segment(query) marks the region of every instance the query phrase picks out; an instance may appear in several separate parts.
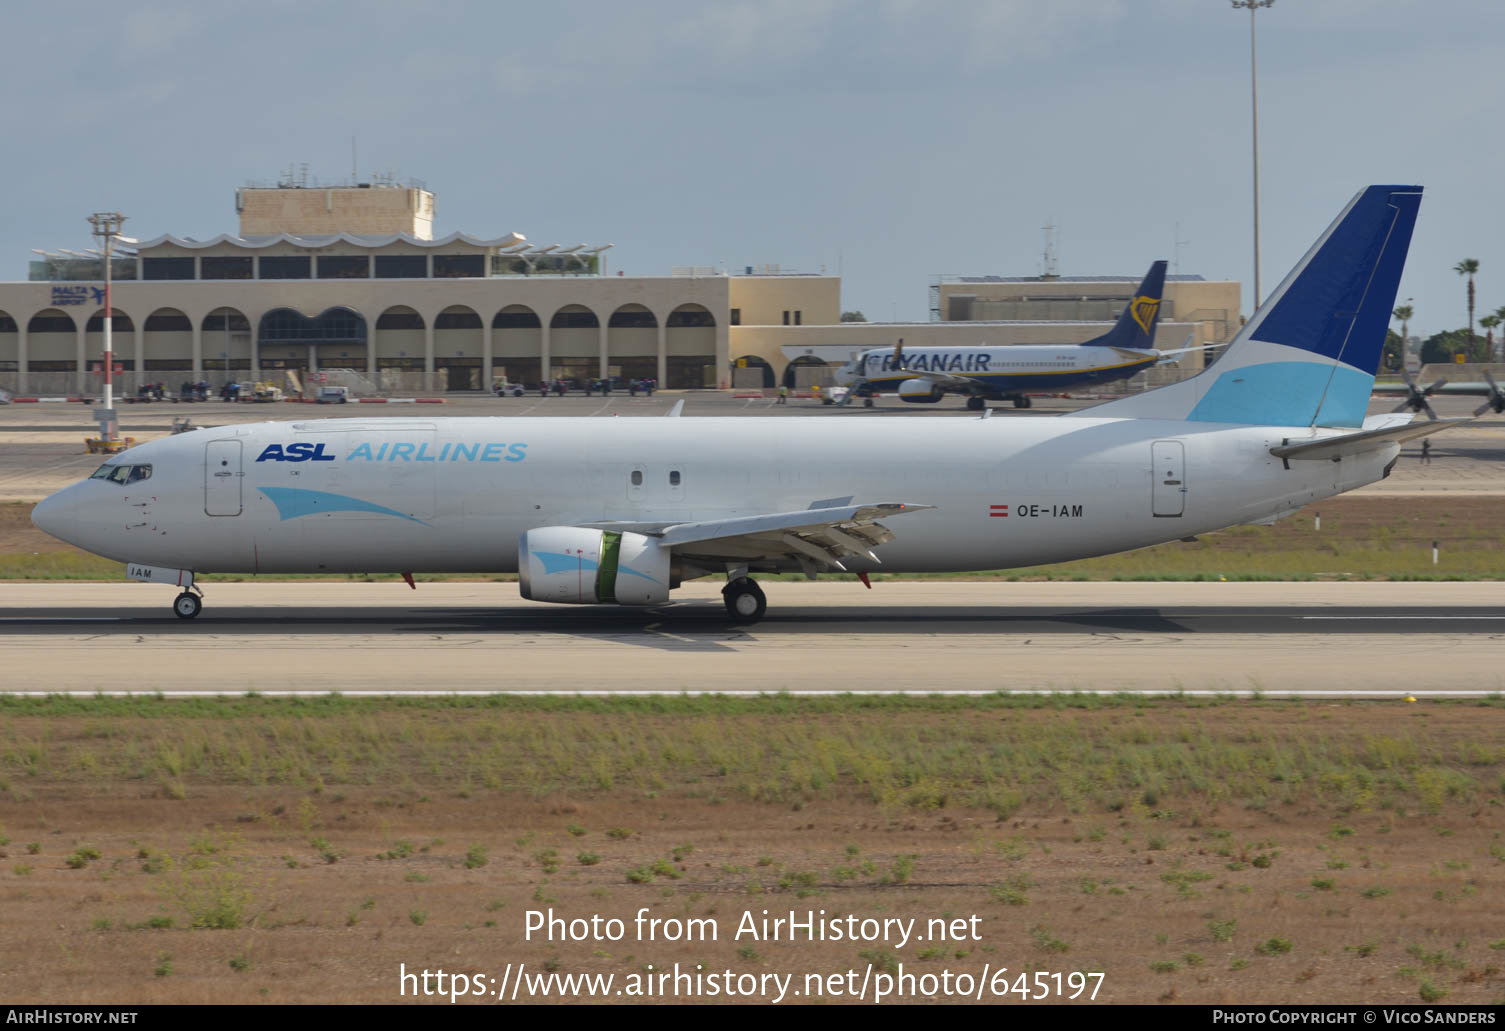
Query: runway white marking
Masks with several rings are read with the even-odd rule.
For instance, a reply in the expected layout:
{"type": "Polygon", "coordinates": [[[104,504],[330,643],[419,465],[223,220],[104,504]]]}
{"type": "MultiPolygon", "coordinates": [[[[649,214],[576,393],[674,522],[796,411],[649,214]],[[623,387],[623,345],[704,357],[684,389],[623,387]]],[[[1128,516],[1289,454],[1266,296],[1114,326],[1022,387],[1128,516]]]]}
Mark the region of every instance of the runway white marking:
{"type": "Polygon", "coordinates": [[[39,617],[0,617],[0,622],[52,623],[67,622],[114,622],[121,621],[122,617],[39,617]]]}
{"type": "Polygon", "coordinates": [[[1296,617],[1302,620],[1355,621],[1360,620],[1396,620],[1411,621],[1432,620],[1436,621],[1491,620],[1505,620],[1505,615],[1467,615],[1445,616],[1417,616],[1413,615],[1397,616],[1373,616],[1365,615],[1343,616],[1313,616],[1309,615],[1296,617]]]}

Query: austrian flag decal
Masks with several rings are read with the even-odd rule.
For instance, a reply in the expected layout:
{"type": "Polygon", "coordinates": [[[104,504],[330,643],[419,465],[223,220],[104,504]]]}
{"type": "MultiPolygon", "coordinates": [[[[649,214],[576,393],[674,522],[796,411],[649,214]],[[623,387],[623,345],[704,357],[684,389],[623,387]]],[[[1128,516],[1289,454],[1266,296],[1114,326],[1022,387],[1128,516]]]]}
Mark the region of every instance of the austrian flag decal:
{"type": "Polygon", "coordinates": [[[1009,514],[1009,505],[991,505],[989,513],[991,517],[1007,517],[1009,514]]]}

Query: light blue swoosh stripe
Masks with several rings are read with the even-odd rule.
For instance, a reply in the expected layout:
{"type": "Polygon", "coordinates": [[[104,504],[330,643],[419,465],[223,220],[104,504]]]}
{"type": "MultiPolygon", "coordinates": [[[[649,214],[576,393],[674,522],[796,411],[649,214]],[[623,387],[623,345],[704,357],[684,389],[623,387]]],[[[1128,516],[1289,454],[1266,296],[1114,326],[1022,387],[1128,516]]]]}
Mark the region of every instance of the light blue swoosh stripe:
{"type": "Polygon", "coordinates": [[[624,573],[646,579],[653,583],[661,583],[657,579],[624,565],[619,565],[618,570],[619,575],[624,573]]]}
{"type": "Polygon", "coordinates": [[[578,570],[587,571],[595,571],[598,567],[598,563],[593,560],[585,559],[581,556],[557,553],[536,552],[532,553],[543,563],[545,574],[578,570]]]}
{"type": "Polygon", "coordinates": [[[1220,375],[1188,416],[1188,420],[1290,426],[1317,425],[1355,427],[1362,426],[1375,377],[1341,363],[1293,362],[1270,362],[1235,369],[1220,375]]]}
{"type": "Polygon", "coordinates": [[[367,512],[393,516],[426,525],[423,521],[393,509],[356,498],[323,491],[281,487],[261,487],[260,489],[276,506],[282,521],[309,515],[332,512],[367,512]]]}

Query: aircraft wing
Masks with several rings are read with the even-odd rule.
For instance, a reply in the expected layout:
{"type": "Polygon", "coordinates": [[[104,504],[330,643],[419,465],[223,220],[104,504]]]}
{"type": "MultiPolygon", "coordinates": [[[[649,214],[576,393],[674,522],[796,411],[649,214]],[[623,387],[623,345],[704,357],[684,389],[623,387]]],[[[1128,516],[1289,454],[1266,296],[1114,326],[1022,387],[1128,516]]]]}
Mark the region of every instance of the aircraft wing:
{"type": "Polygon", "coordinates": [[[895,371],[908,378],[923,380],[943,389],[956,391],[969,392],[978,391],[982,388],[974,380],[964,377],[959,377],[937,372],[912,370],[907,368],[902,368],[895,371]]]}
{"type": "Polygon", "coordinates": [[[1358,454],[1393,443],[1400,443],[1422,437],[1472,421],[1469,417],[1385,426],[1376,429],[1293,443],[1287,443],[1269,449],[1271,454],[1284,460],[1338,460],[1346,456],[1358,454]]]}
{"type": "Polygon", "coordinates": [[[843,571],[842,559],[853,555],[879,562],[872,549],[894,538],[894,533],[877,521],[882,518],[928,509],[934,506],[899,503],[885,503],[820,508],[670,525],[654,534],[662,543],[683,554],[724,560],[771,559],[793,559],[805,567],[811,561],[843,571]]]}

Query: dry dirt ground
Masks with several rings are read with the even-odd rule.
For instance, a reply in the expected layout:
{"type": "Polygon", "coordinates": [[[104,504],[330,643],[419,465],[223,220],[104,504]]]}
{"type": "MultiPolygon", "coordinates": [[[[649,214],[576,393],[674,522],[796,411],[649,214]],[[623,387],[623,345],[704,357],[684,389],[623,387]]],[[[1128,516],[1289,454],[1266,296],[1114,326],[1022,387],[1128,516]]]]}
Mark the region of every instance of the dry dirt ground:
{"type": "MultiPolygon", "coordinates": [[[[398,966],[496,978],[524,963],[528,974],[613,974],[615,990],[652,969],[795,975],[786,1002],[809,1002],[805,974],[887,973],[968,974],[1102,971],[1098,1003],[1498,1002],[1505,997],[1505,847],[1501,834],[1501,709],[1457,706],[1263,704],[1188,710],[1169,705],[1098,709],[823,715],[829,726],[905,737],[968,738],[986,754],[1064,730],[1110,747],[1137,740],[1168,763],[1196,767],[1198,752],[1269,741],[1276,765],[1258,773],[1262,799],[1219,797],[1216,786],[1164,795],[1105,784],[1102,798],[1060,796],[1071,762],[1063,753],[1059,779],[1043,761],[1021,805],[992,810],[962,806],[931,773],[877,802],[847,773],[765,802],[698,757],[712,739],[768,743],[803,726],[770,714],[682,726],[671,716],[622,718],[593,730],[653,742],[636,766],[646,782],[592,789],[587,768],[537,782],[458,783],[450,767],[466,750],[441,732],[507,716],[442,712],[384,725],[381,716],[353,717],[352,733],[401,763],[375,767],[356,749],[305,783],[234,783],[235,756],[165,755],[165,729],[85,716],[14,716],[1,736],[0,963],[8,1002],[400,1002],[398,966]],[[734,936],[745,911],[760,921],[763,914],[888,919],[964,921],[967,936],[956,941],[766,941],[734,936]],[[1386,779],[1430,747],[1476,760],[1466,773],[1476,788],[1454,792],[1412,770],[1419,793],[1387,794],[1386,779]],[[624,941],[525,941],[527,913],[551,910],[564,917],[624,920],[624,941]],[[649,918],[714,920],[718,941],[638,941],[633,916],[646,906],[649,918]],[[1301,764],[1317,748],[1358,761],[1343,804],[1301,764]]],[[[236,720],[241,739],[242,761],[259,761],[255,720],[236,720]]],[[[300,732],[309,740],[334,731],[314,719],[300,732]]],[[[1128,750],[1116,762],[1123,771],[1148,754],[1128,750]]],[[[568,733],[572,715],[544,723],[568,733]]],[[[575,997],[554,989],[533,1001],[575,997]]],[[[298,740],[297,723],[276,729],[298,740]]]]}

